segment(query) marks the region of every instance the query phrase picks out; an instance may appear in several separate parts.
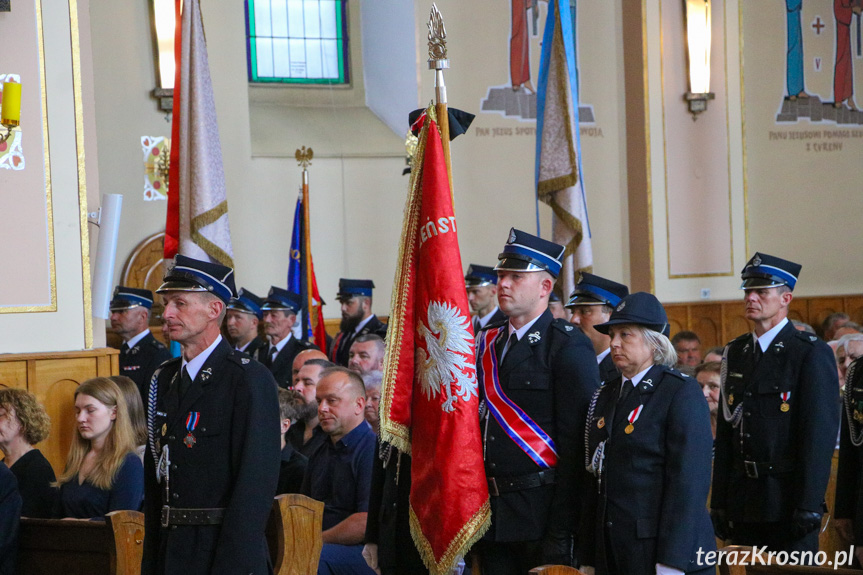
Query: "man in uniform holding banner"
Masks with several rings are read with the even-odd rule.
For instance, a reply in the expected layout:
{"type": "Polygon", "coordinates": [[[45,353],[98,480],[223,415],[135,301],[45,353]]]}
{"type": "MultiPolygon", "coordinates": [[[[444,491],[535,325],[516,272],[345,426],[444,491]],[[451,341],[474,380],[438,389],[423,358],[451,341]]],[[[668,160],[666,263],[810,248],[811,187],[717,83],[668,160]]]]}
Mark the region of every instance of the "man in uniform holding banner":
{"type": "Polygon", "coordinates": [[[583,427],[590,398],[599,385],[598,367],[591,342],[582,332],[564,320],[554,320],[547,308],[555,279],[560,272],[564,247],[512,228],[497,267],[499,306],[510,320],[490,325],[477,336],[477,374],[484,401],[481,424],[485,447],[485,466],[491,498],[492,525],[478,547],[484,572],[499,575],[522,575],[532,568],[544,564],[571,565],[574,528],[580,508],[579,485],[584,473],[578,461],[579,448],[583,443],[583,427]]]}

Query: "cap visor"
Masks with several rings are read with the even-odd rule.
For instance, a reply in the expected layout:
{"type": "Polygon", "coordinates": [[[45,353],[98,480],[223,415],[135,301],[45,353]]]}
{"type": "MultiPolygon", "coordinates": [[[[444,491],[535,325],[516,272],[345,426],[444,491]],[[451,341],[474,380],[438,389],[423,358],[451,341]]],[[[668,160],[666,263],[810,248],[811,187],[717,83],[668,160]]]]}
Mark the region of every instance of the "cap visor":
{"type": "Polygon", "coordinates": [[[201,292],[205,292],[209,291],[204,287],[189,281],[175,280],[166,280],[156,291],[156,293],[161,293],[169,291],[201,292]]]}

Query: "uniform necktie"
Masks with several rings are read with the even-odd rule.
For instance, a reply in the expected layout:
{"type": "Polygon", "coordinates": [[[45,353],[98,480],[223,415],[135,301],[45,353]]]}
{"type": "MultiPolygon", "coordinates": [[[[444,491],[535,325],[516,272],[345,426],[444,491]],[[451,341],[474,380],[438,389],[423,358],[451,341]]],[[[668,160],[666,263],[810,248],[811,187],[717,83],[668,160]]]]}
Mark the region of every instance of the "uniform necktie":
{"type": "Polygon", "coordinates": [[[276,346],[271,346],[268,353],[268,359],[270,366],[273,363],[276,356],[278,352],[278,350],[276,346]]]}
{"type": "Polygon", "coordinates": [[[478,317],[474,317],[473,323],[474,331],[475,335],[478,334],[481,328],[480,321],[478,317]]]}
{"type": "Polygon", "coordinates": [[[513,332],[507,342],[501,354],[501,362],[502,362],[507,353],[511,350],[513,346],[517,344],[519,340],[518,341],[517,333],[513,332]]]}
{"type": "Polygon", "coordinates": [[[122,345],[121,350],[121,354],[125,355],[126,354],[127,354],[130,348],[126,342],[125,341],[122,345]]]}
{"type": "Polygon", "coordinates": [[[634,387],[634,386],[631,380],[624,380],[620,393],[618,401],[618,404],[623,404],[630,393],[634,387]]]}
{"type": "Polygon", "coordinates": [[[182,369],[182,375],[180,380],[179,389],[179,395],[181,399],[183,398],[191,386],[192,380],[189,374],[186,365],[182,369]]]}
{"type": "Polygon", "coordinates": [[[755,344],[754,353],[754,359],[756,364],[759,362],[763,355],[763,352],[760,343],[756,340],[755,344]]]}

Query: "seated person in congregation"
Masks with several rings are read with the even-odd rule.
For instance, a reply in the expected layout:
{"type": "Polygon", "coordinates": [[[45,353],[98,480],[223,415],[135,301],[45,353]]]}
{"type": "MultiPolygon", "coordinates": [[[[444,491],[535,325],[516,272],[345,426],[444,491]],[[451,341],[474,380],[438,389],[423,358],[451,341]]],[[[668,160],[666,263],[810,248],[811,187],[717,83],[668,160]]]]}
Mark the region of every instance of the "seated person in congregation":
{"type": "Polygon", "coordinates": [[[66,518],[101,518],[109,512],[119,510],[140,510],[143,493],[143,465],[135,452],[136,444],[135,434],[130,421],[126,402],[118,386],[108,378],[98,377],[86,381],[77,388],[75,398],[76,432],[73,437],[65,469],[57,481],[60,487],[60,506],[56,516],[66,518]]]}
{"type": "Polygon", "coordinates": [[[0,465],[0,575],[14,575],[16,571],[16,565],[18,529],[22,506],[22,499],[19,493],[15,476],[5,465],[0,465]]]}
{"type": "Polygon", "coordinates": [[[276,495],[288,493],[299,493],[301,488],[308,461],[307,457],[298,452],[286,439],[286,434],[294,422],[298,421],[300,412],[306,403],[302,395],[298,391],[280,389],[278,395],[281,424],[280,428],[281,454],[281,464],[276,495]]]}
{"type": "Polygon", "coordinates": [[[131,378],[124,376],[112,376],[108,378],[118,386],[123,394],[127,407],[129,415],[129,419],[134,433],[136,446],[135,451],[143,463],[143,457],[146,449],[147,433],[145,410],[142,400],[135,383],[131,378]]]}
{"type": "Polygon", "coordinates": [[[37,518],[50,518],[58,498],[58,490],[51,485],[56,480],[54,472],[50,464],[44,456],[34,445],[47,439],[50,429],[50,420],[43,406],[39,404],[34,395],[22,389],[0,388],[0,450],[4,455],[4,462],[16,477],[21,498],[23,502],[21,516],[37,518]]]}
{"type": "Polygon", "coordinates": [[[318,569],[318,575],[329,575],[349,573],[373,575],[362,556],[362,544],[366,526],[372,467],[376,438],[371,428],[364,419],[365,391],[363,383],[358,374],[342,367],[331,367],[323,371],[317,386],[318,413],[321,429],[329,436],[324,443],[310,458],[302,489],[303,494],[324,502],[324,509],[322,538],[324,543],[318,569]]]}

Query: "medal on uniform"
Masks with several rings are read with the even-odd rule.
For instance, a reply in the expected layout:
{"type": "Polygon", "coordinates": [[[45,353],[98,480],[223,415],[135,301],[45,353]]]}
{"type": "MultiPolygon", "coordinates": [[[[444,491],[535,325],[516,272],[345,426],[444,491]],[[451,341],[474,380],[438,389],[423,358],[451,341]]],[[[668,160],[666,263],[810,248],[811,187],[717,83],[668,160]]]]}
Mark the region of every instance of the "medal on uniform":
{"type": "Polygon", "coordinates": [[[597,422],[597,428],[601,429],[604,428],[605,424],[605,420],[604,417],[601,417],[597,422]]]}
{"type": "Polygon", "coordinates": [[[634,432],[634,423],[639,417],[643,409],[644,405],[642,404],[637,408],[632,411],[627,418],[629,423],[624,430],[626,434],[630,434],[634,432]]]}
{"type": "Polygon", "coordinates": [[[728,396],[728,400],[727,400],[729,405],[732,405],[734,401],[734,396],[735,395],[731,394],[728,396]]]}
{"type": "Polygon", "coordinates": [[[196,443],[196,439],[193,434],[193,433],[199,422],[199,412],[189,412],[186,421],[186,428],[188,432],[187,436],[184,438],[183,442],[187,448],[192,448],[196,443]]]}
{"type": "Polygon", "coordinates": [[[863,414],[859,410],[855,409],[853,413],[853,420],[859,423],[863,423],[863,414]]]}
{"type": "Polygon", "coordinates": [[[167,431],[167,424],[165,423],[164,422],[161,428],[161,434],[162,436],[166,435],[167,431]]]}
{"type": "Polygon", "coordinates": [[[780,396],[782,400],[782,404],[780,406],[780,411],[784,413],[790,411],[790,406],[788,402],[790,398],[791,394],[790,390],[781,394],[780,396]]]}

